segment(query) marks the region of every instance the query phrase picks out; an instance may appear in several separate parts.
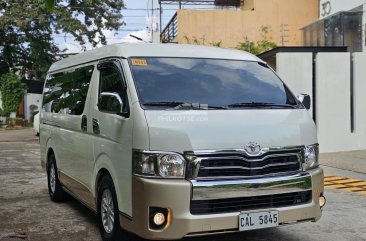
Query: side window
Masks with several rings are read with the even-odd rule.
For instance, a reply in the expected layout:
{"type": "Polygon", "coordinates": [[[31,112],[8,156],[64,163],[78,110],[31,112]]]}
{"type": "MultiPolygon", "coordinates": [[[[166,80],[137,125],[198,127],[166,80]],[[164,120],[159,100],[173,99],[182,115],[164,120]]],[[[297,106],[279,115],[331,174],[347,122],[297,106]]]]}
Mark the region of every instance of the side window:
{"type": "Polygon", "coordinates": [[[118,69],[113,67],[108,67],[100,69],[99,91],[98,106],[100,111],[107,112],[116,113],[123,112],[127,111],[128,106],[127,103],[127,98],[125,88],[124,88],[121,75],[118,69]]]}
{"type": "Polygon", "coordinates": [[[83,113],[87,94],[89,87],[94,67],[95,66],[87,66],[85,67],[79,68],[71,72],[66,72],[60,73],[53,75],[48,76],[45,87],[44,94],[43,107],[46,112],[58,113],[74,115],[80,115],[83,113]]]}

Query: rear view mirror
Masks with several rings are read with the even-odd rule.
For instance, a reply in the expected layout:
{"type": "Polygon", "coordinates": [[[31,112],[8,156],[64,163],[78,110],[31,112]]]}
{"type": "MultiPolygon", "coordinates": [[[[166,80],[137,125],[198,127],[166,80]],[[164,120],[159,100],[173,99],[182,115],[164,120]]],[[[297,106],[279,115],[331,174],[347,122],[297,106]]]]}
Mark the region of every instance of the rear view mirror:
{"type": "Polygon", "coordinates": [[[297,97],[298,99],[304,106],[308,111],[311,107],[311,99],[309,95],[305,94],[301,94],[297,97]]]}
{"type": "Polygon", "coordinates": [[[98,104],[99,111],[106,112],[112,114],[119,114],[123,113],[123,102],[121,98],[118,93],[104,92],[102,92],[99,99],[98,104]]]}

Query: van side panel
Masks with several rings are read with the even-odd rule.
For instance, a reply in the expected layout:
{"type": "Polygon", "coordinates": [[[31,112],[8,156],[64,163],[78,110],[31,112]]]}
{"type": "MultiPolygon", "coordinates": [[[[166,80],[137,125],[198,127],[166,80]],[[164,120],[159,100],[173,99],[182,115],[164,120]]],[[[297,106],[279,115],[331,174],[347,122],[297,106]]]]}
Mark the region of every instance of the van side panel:
{"type": "Polygon", "coordinates": [[[90,85],[95,74],[94,72],[95,64],[89,63],[85,65],[81,65],[59,72],[49,74],[45,85],[41,125],[42,138],[41,136],[42,155],[45,160],[48,152],[51,147],[56,157],[56,162],[60,181],[66,190],[79,199],[89,207],[95,210],[95,201],[90,183],[93,165],[92,136],[87,131],[82,128],[82,122],[83,118],[88,118],[89,114],[90,85]],[[47,143],[43,142],[47,139],[47,143]]]}
{"type": "MultiPolygon", "coordinates": [[[[118,202],[119,210],[125,214],[132,216],[132,205],[131,201],[132,191],[132,141],[134,116],[132,111],[130,111],[130,117],[126,118],[115,114],[111,114],[100,112],[97,105],[98,104],[99,82],[99,77],[91,84],[90,120],[98,123],[99,129],[99,133],[93,131],[93,154],[95,162],[94,167],[94,173],[93,177],[96,178],[100,169],[105,168],[111,175],[115,186],[118,202]]],[[[128,99],[130,99],[129,90],[128,88],[127,91],[128,99]]],[[[129,108],[132,110],[131,102],[129,100],[129,108]]],[[[101,75],[97,69],[97,76],[101,75]]],[[[88,122],[88,127],[93,125],[88,122]]],[[[94,185],[96,185],[98,180],[95,180],[94,185]]],[[[93,189],[96,190],[97,186],[93,189]]]]}

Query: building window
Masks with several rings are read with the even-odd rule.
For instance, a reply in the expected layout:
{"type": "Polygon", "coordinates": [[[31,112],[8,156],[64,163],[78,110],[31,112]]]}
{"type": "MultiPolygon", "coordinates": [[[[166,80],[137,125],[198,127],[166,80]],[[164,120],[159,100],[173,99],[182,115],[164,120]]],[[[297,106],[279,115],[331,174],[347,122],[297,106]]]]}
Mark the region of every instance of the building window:
{"type": "Polygon", "coordinates": [[[362,18],[363,12],[340,12],[326,18],[320,20],[314,23],[303,28],[304,46],[310,46],[314,47],[323,46],[331,47],[342,46],[347,46],[350,52],[362,52],[362,18]]]}

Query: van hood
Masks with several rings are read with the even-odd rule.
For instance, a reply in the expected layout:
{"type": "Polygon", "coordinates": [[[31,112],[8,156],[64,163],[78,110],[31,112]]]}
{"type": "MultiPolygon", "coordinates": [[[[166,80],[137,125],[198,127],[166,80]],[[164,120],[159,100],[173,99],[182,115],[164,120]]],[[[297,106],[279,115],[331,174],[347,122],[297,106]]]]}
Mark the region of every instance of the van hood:
{"type": "Polygon", "coordinates": [[[191,110],[187,111],[181,110],[145,110],[145,115],[149,130],[150,146],[150,150],[159,151],[174,151],[179,152],[203,150],[243,149],[246,144],[250,142],[256,142],[262,147],[278,147],[304,145],[308,145],[317,143],[316,129],[314,122],[305,109],[254,109],[244,110],[191,110]]]}

